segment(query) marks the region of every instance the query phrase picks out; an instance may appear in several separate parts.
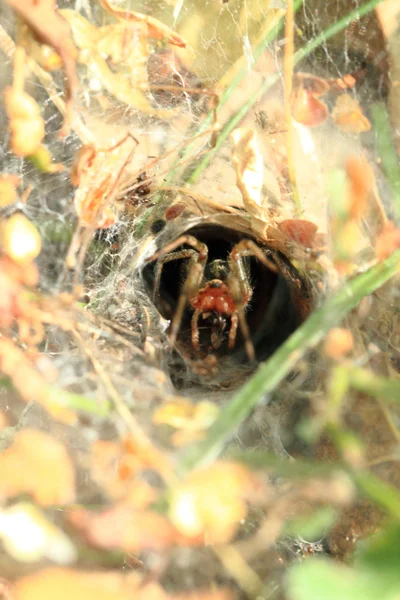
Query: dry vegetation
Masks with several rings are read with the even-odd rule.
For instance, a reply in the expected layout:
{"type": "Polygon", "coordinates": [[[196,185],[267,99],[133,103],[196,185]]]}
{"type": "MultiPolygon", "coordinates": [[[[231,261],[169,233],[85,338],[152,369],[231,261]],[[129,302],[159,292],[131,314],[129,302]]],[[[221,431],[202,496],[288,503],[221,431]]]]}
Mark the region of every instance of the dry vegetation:
{"type": "Polygon", "coordinates": [[[394,600],[400,596],[398,549],[400,541],[400,263],[399,62],[400,16],[395,0],[341,1],[327,8],[323,0],[292,0],[264,8],[254,0],[114,4],[105,0],[55,4],[54,0],[6,0],[0,11],[2,165],[0,187],[0,597],[6,600],[157,600],[302,599],[394,600]]]}

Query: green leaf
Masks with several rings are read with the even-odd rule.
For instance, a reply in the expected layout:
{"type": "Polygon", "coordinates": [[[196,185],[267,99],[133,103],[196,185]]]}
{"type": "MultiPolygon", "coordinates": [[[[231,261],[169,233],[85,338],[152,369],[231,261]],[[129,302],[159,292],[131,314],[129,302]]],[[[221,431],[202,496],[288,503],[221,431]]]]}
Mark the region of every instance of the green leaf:
{"type": "Polygon", "coordinates": [[[337,512],[333,507],[325,506],[316,510],[306,517],[299,517],[294,519],[287,523],[284,532],[288,535],[295,537],[299,537],[308,542],[315,542],[323,538],[329,529],[331,529],[335,522],[337,517],[337,512]]]}
{"type": "Polygon", "coordinates": [[[306,560],[302,563],[294,565],[289,571],[287,578],[287,596],[289,600],[395,600],[395,596],[390,594],[388,590],[384,590],[381,578],[377,577],[372,574],[359,572],[351,568],[326,559],[311,559],[306,560]]]}

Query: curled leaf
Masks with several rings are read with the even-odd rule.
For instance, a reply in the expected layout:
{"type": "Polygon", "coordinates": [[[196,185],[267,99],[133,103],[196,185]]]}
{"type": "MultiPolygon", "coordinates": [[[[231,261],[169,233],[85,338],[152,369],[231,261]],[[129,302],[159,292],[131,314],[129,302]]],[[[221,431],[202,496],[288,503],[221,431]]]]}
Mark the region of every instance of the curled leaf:
{"type": "Polygon", "coordinates": [[[185,41],[182,37],[156,18],[134,11],[124,10],[106,0],[100,0],[101,3],[112,15],[121,20],[145,24],[147,27],[148,36],[156,40],[165,40],[172,44],[183,48],[187,45],[185,41]]]}
{"type": "Polygon", "coordinates": [[[332,112],[332,117],[335,123],[340,130],[346,133],[353,133],[358,134],[369,131],[371,128],[371,123],[363,113],[359,102],[351,96],[347,94],[343,94],[338,97],[334,108],[332,112]]]}
{"type": "Polygon", "coordinates": [[[300,89],[292,93],[291,100],[291,112],[294,119],[303,125],[311,127],[312,126],[317,126],[323,123],[328,118],[328,108],[324,103],[305,90],[300,89]]]}
{"type": "Polygon", "coordinates": [[[292,86],[294,91],[302,89],[314,97],[318,97],[323,95],[329,91],[330,87],[329,83],[325,80],[311,74],[299,72],[294,74],[293,78],[293,82],[292,86]]]}
{"type": "Polygon", "coordinates": [[[172,524],[163,516],[149,510],[134,510],[130,505],[120,503],[102,512],[95,513],[81,509],[70,511],[69,518],[70,523],[80,531],[93,546],[106,549],[119,549],[128,552],[140,552],[146,550],[160,551],[170,547],[175,544],[182,541],[182,538],[172,524]]]}
{"type": "Polygon", "coordinates": [[[233,148],[232,159],[236,169],[237,185],[242,195],[244,206],[251,216],[262,219],[265,217],[265,211],[262,200],[263,170],[263,160],[261,152],[258,146],[256,134],[254,130],[247,128],[238,128],[233,131],[231,137],[233,144],[233,148]]]}

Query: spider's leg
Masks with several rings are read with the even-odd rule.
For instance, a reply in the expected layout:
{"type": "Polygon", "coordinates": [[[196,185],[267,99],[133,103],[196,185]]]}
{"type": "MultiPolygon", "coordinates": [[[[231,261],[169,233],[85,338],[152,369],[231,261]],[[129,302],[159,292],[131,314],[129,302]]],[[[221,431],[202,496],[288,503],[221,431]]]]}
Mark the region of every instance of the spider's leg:
{"type": "Polygon", "coordinates": [[[186,303],[196,297],[203,281],[205,264],[200,261],[200,254],[199,254],[196,262],[192,262],[189,267],[188,273],[180,295],[175,313],[171,323],[169,339],[171,347],[174,346],[179,330],[186,303]]]}
{"type": "Polygon", "coordinates": [[[228,342],[228,348],[233,349],[235,345],[237,332],[238,324],[238,314],[236,310],[231,316],[231,325],[229,333],[228,342]]]}
{"type": "Polygon", "coordinates": [[[232,249],[229,258],[233,261],[238,262],[242,257],[247,256],[254,256],[263,264],[273,272],[278,273],[279,271],[278,266],[271,260],[267,257],[265,253],[253,240],[245,239],[236,244],[232,249]]]}
{"type": "Polygon", "coordinates": [[[245,345],[245,349],[248,357],[251,362],[255,361],[256,359],[254,346],[252,342],[249,329],[243,308],[238,310],[238,317],[241,331],[244,339],[245,345]]]}
{"type": "Polygon", "coordinates": [[[195,350],[197,350],[199,345],[199,335],[198,322],[201,311],[200,309],[196,309],[193,314],[191,322],[191,333],[192,345],[195,350]]]}
{"type": "MultiPolygon", "coordinates": [[[[257,244],[251,240],[245,239],[234,245],[228,257],[228,262],[230,273],[228,277],[227,282],[237,313],[237,317],[244,340],[246,352],[251,361],[255,360],[255,352],[244,311],[252,296],[253,291],[251,286],[246,268],[243,262],[243,257],[248,256],[254,256],[268,268],[277,273],[277,266],[265,256],[265,254],[257,244]]],[[[229,336],[229,347],[233,348],[236,339],[237,321],[232,316],[232,321],[231,330],[229,336]]]]}
{"type": "Polygon", "coordinates": [[[160,285],[162,273],[163,268],[166,263],[171,261],[180,259],[189,258],[191,263],[197,262],[198,252],[192,249],[185,249],[176,252],[172,252],[159,258],[156,266],[155,273],[154,281],[153,300],[155,302],[159,299],[160,293],[160,285]]]}
{"type": "Polygon", "coordinates": [[[190,246],[199,253],[198,261],[205,265],[207,261],[208,249],[206,245],[199,241],[193,236],[189,235],[183,235],[178,238],[147,259],[146,258],[146,262],[151,262],[159,259],[172,252],[177,248],[182,245],[186,244],[190,246]]]}
{"type": "Polygon", "coordinates": [[[159,293],[160,282],[163,265],[170,260],[174,260],[178,258],[190,258],[190,264],[185,282],[182,289],[171,325],[170,330],[170,345],[174,346],[179,330],[186,304],[189,301],[197,295],[203,280],[205,266],[207,261],[208,253],[208,249],[206,245],[199,241],[194,236],[188,235],[182,235],[174,241],[167,245],[159,252],[148,259],[148,262],[158,259],[159,263],[156,268],[155,293],[159,293]],[[184,244],[191,246],[191,249],[184,249],[172,254],[174,258],[170,258],[172,252],[184,244]]]}

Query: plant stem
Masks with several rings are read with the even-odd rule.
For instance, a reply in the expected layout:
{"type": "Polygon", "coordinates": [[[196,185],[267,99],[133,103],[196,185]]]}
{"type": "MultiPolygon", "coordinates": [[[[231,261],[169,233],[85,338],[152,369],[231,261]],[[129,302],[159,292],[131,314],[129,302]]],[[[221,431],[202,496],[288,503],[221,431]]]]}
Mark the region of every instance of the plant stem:
{"type": "Polygon", "coordinates": [[[207,437],[187,452],[178,465],[178,470],[182,473],[208,463],[217,458],[238,427],[250,414],[256,405],[266,397],[287,376],[307,350],[320,342],[323,337],[332,327],[341,322],[348,312],[356,306],[363,297],[372,293],[400,271],[400,251],[399,250],[383,262],[376,265],[350,282],[345,284],[333,298],[327,300],[323,306],[309,317],[278,349],[266,363],[262,364],[246,384],[235,394],[233,398],[221,411],[220,415],[210,428],[207,437]]]}

